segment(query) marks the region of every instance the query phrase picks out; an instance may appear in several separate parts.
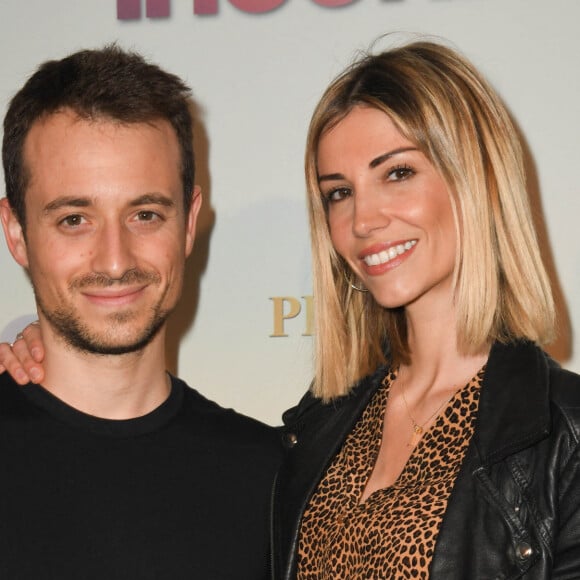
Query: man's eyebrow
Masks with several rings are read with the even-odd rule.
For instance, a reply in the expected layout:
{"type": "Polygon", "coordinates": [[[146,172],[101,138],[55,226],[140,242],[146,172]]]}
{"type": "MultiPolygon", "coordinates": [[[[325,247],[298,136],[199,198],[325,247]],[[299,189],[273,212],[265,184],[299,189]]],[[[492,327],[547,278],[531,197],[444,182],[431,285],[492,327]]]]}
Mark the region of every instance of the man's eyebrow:
{"type": "MultiPolygon", "coordinates": [[[[399,154],[409,151],[417,151],[418,149],[412,145],[407,147],[401,147],[387,152],[381,155],[370,161],[369,166],[370,169],[374,169],[389,159],[399,154]]],[[[322,175],[318,176],[318,182],[327,181],[335,181],[344,179],[344,175],[339,173],[335,173],[331,174],[322,175]]]]}
{"type": "Polygon", "coordinates": [[[75,207],[77,208],[88,207],[92,205],[92,202],[89,198],[72,196],[64,196],[56,199],[48,203],[44,208],[44,213],[48,213],[53,211],[58,210],[64,207],[75,207]]]}
{"type": "Polygon", "coordinates": [[[175,203],[173,199],[162,194],[154,193],[148,193],[143,195],[142,195],[131,201],[129,205],[133,207],[144,205],[159,205],[167,207],[174,207],[175,203]]]}
{"type": "MultiPolygon", "coordinates": [[[[47,214],[60,209],[69,207],[74,208],[85,208],[94,205],[92,198],[72,196],[62,196],[48,203],[44,208],[44,213],[47,214]]],[[[129,202],[129,206],[134,207],[145,205],[160,205],[166,207],[174,207],[175,203],[173,199],[165,195],[157,193],[148,193],[137,197],[129,202]]]]}

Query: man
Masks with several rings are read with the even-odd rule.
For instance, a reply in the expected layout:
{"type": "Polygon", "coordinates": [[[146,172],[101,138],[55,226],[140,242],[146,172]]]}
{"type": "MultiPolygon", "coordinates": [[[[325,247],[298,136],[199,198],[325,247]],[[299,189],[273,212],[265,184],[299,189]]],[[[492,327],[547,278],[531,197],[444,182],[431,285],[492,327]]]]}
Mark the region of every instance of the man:
{"type": "Polygon", "coordinates": [[[81,51],[62,60],[44,63],[11,101],[4,123],[3,158],[7,195],[0,203],[0,213],[8,247],[15,260],[27,270],[33,286],[45,349],[43,384],[20,387],[4,374],[0,380],[0,578],[18,579],[255,579],[267,576],[267,505],[280,451],[275,430],[214,404],[166,373],[164,360],[166,320],[180,296],[185,259],[191,251],[202,194],[195,188],[189,91],[178,78],[115,46],[99,50],[81,51]]]}

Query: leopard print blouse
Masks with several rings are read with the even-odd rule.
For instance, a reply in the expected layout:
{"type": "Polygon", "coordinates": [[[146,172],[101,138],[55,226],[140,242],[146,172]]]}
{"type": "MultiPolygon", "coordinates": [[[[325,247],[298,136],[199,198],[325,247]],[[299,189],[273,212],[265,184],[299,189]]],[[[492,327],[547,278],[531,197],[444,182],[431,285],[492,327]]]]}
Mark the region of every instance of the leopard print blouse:
{"type": "Polygon", "coordinates": [[[428,578],[428,569],[433,556],[435,544],[449,496],[473,432],[484,368],[469,383],[455,394],[414,449],[400,476],[392,486],[375,491],[361,504],[360,499],[375,463],[381,441],[384,413],[390,388],[396,377],[396,371],[388,373],[383,382],[325,474],[307,507],[301,525],[298,556],[298,580],[307,580],[428,578]]]}

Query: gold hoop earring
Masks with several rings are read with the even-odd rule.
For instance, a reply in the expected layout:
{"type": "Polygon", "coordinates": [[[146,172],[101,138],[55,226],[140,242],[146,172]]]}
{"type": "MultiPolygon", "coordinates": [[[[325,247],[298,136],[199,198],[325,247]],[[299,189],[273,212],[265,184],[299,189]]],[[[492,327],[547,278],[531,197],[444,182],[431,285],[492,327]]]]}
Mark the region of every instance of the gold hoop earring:
{"type": "Polygon", "coordinates": [[[364,293],[368,292],[368,290],[364,286],[358,287],[350,280],[345,270],[343,270],[343,274],[346,282],[353,290],[364,293]]]}

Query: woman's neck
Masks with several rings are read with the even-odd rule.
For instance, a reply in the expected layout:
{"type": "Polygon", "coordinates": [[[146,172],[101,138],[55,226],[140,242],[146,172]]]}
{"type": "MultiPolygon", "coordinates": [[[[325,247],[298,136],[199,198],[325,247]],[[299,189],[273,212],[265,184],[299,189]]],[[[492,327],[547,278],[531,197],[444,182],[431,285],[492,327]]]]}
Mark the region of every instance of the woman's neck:
{"type": "Polygon", "coordinates": [[[410,390],[429,391],[434,392],[451,390],[456,384],[458,388],[469,381],[484,364],[489,354],[490,345],[483,345],[478,351],[467,353],[458,346],[456,310],[453,304],[431,305],[428,310],[409,307],[406,312],[410,360],[409,364],[401,365],[399,372],[410,390]]]}

